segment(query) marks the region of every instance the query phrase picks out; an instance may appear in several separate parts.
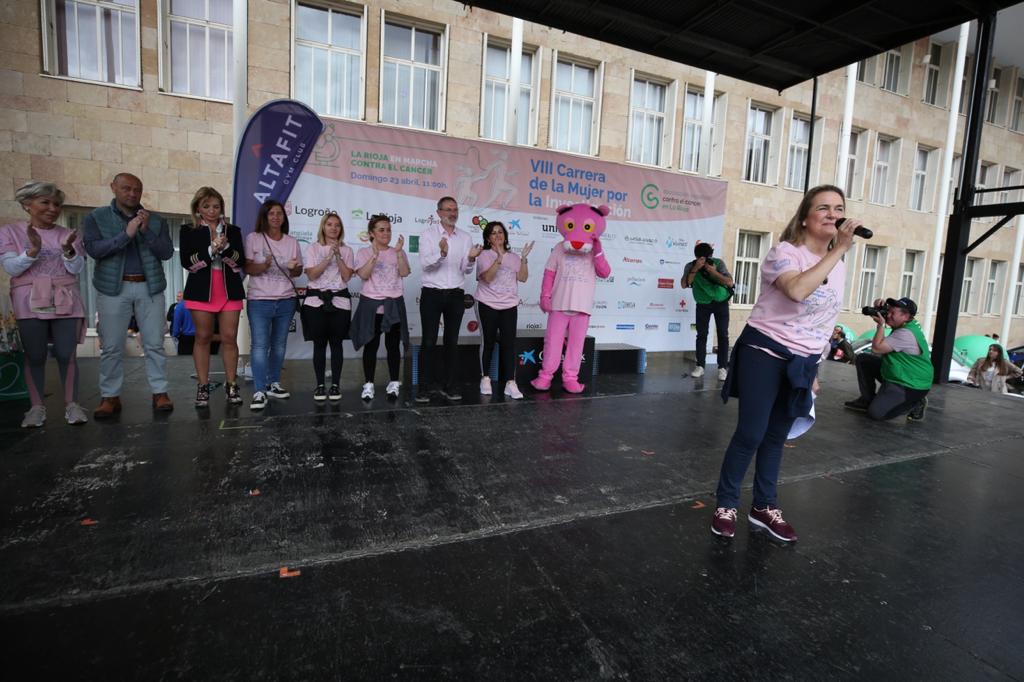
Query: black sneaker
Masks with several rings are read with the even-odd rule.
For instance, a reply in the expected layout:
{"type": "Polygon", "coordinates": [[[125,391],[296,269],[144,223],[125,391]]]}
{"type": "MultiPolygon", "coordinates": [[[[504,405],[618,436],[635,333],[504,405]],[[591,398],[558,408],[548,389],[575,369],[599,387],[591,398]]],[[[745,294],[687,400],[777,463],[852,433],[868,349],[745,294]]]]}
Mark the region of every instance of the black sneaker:
{"type": "Polygon", "coordinates": [[[866,413],[870,405],[870,401],[865,401],[862,397],[858,397],[857,399],[845,402],[844,405],[849,409],[866,413]]]}
{"type": "Polygon", "coordinates": [[[924,418],[927,405],[927,395],[921,399],[921,401],[910,410],[907,415],[907,421],[922,421],[924,418]]]}
{"type": "Polygon", "coordinates": [[[429,404],[431,400],[430,392],[424,390],[416,393],[413,398],[414,402],[420,404],[429,404]]]}
{"type": "Polygon", "coordinates": [[[341,399],[342,395],[339,386],[336,384],[332,384],[328,393],[328,398],[332,401],[336,401],[341,399]]]}
{"type": "Polygon", "coordinates": [[[440,394],[445,398],[450,401],[462,401],[462,396],[454,389],[443,389],[440,394]]]}
{"type": "Polygon", "coordinates": [[[327,394],[324,385],[320,384],[322,385],[317,385],[313,393],[313,399],[316,401],[325,401],[327,398],[327,394]]]}
{"type": "Polygon", "coordinates": [[[243,403],[239,388],[237,383],[227,383],[225,390],[228,403],[234,405],[239,405],[243,403]]]}
{"type": "Polygon", "coordinates": [[[195,401],[195,407],[207,407],[209,403],[210,388],[210,384],[199,384],[197,387],[197,391],[195,401]]]}

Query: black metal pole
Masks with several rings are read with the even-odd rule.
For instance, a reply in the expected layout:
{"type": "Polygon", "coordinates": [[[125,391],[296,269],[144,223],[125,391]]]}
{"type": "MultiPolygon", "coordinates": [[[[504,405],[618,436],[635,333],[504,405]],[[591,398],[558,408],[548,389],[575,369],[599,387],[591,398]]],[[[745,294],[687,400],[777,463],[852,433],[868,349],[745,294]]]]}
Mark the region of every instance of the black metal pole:
{"type": "Polygon", "coordinates": [[[813,79],[812,98],[810,116],[810,122],[807,159],[805,171],[804,188],[804,193],[808,192],[810,179],[813,154],[815,120],[818,90],[818,78],[816,75],[813,79]]]}
{"type": "Polygon", "coordinates": [[[967,113],[959,189],[954,201],[954,209],[948,224],[933,343],[932,356],[935,383],[941,383],[947,380],[952,357],[962,291],[961,290],[965,270],[966,250],[970,238],[971,224],[969,209],[974,200],[981,138],[984,120],[984,102],[990,70],[996,24],[996,14],[992,13],[980,19],[975,53],[976,57],[970,104],[967,113]]]}

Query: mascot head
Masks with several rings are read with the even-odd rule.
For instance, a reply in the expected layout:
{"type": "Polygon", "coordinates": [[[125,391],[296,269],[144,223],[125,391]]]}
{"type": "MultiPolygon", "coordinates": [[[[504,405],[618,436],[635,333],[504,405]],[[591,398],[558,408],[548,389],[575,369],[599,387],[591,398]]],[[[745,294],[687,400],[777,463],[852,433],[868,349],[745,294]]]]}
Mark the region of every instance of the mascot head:
{"type": "Polygon", "coordinates": [[[593,241],[605,232],[606,225],[605,216],[609,215],[610,209],[604,205],[596,207],[586,204],[573,204],[563,206],[557,209],[556,227],[563,237],[563,247],[567,252],[588,253],[593,249],[593,241]]]}

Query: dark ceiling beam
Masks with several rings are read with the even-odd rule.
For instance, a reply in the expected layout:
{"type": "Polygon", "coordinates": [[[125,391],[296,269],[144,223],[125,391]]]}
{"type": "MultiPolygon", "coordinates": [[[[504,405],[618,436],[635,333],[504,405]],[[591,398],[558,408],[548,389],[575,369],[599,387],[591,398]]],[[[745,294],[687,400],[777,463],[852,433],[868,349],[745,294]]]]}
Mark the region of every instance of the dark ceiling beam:
{"type": "Polygon", "coordinates": [[[766,13],[805,25],[805,29],[795,27],[786,33],[777,37],[754,52],[754,56],[758,56],[799,40],[816,32],[823,32],[847,43],[861,45],[880,53],[885,49],[876,44],[850,33],[848,29],[836,28],[829,24],[839,22],[856,11],[864,9],[865,4],[861,2],[849,2],[844,6],[838,6],[827,19],[817,19],[787,11],[784,7],[759,0],[750,0],[750,5],[758,7],[766,13]]]}
{"type": "Polygon", "coordinates": [[[650,50],[656,50],[667,40],[678,32],[686,30],[693,31],[698,29],[706,21],[712,18],[735,3],[731,0],[725,2],[715,3],[710,3],[694,16],[688,17],[685,21],[674,26],[667,34],[654,44],[650,46],[650,50]]]}

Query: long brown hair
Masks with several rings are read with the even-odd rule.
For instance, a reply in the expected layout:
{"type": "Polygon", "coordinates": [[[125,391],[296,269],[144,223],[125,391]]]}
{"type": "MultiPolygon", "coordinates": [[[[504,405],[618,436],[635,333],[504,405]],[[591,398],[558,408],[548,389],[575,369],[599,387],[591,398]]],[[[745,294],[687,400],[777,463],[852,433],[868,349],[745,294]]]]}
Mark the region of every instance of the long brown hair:
{"type": "Polygon", "coordinates": [[[787,225],[780,237],[780,241],[787,242],[797,245],[803,244],[806,230],[804,222],[809,214],[812,206],[817,195],[824,192],[834,192],[840,195],[845,205],[845,194],[842,189],[834,185],[824,184],[812,188],[806,192],[796,212],[787,225]]]}
{"type": "Polygon", "coordinates": [[[997,370],[997,374],[1001,376],[1009,376],[1013,371],[1009,362],[1006,358],[1004,351],[1001,345],[997,343],[994,343],[989,345],[985,356],[981,365],[981,370],[984,371],[993,365],[997,370]],[[998,351],[998,358],[994,360],[990,359],[989,354],[993,349],[998,351]]]}
{"type": "Polygon", "coordinates": [[[274,207],[280,207],[284,214],[284,218],[281,228],[281,233],[287,235],[289,231],[289,223],[287,213],[284,206],[281,202],[271,199],[267,199],[261,206],[259,211],[255,228],[255,232],[261,233],[266,232],[269,226],[268,217],[269,211],[274,207]]]}

